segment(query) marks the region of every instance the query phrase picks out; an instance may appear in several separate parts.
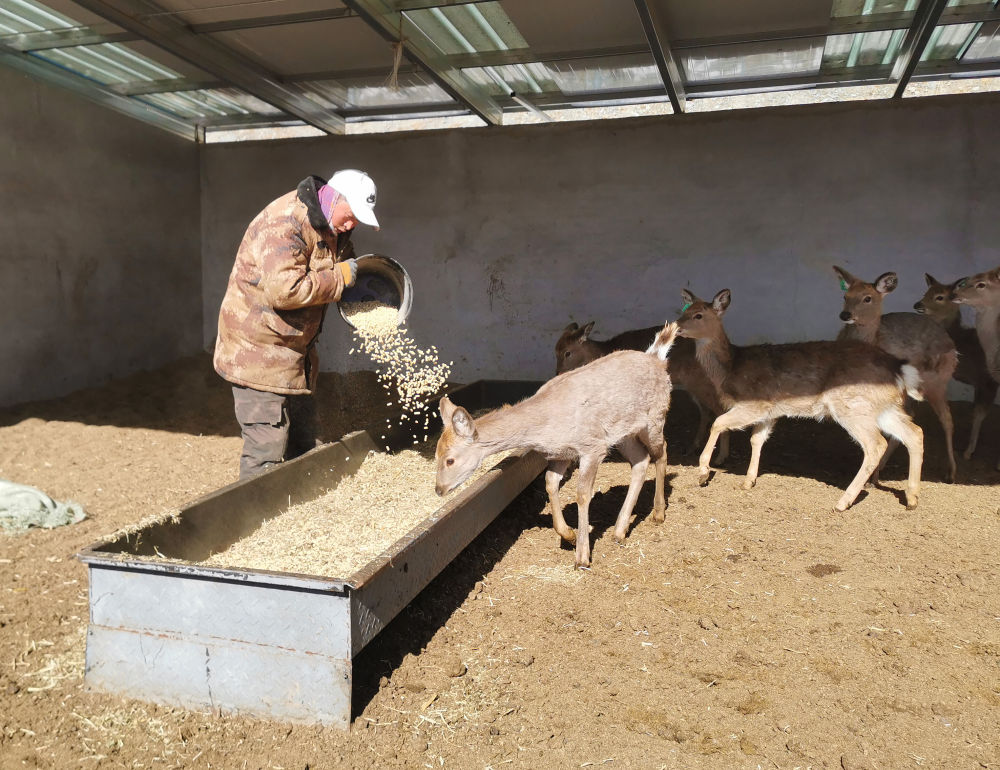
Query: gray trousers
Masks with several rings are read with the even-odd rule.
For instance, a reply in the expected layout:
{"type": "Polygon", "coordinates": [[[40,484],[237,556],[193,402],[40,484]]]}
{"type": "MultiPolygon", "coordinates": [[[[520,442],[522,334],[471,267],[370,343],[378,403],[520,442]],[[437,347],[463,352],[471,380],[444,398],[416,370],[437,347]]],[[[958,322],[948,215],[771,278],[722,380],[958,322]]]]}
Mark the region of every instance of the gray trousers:
{"type": "Polygon", "coordinates": [[[284,395],[233,385],[233,391],[236,417],[240,424],[243,438],[243,447],[240,459],[240,480],[245,480],[281,462],[293,459],[317,446],[319,428],[313,395],[284,395]]]}

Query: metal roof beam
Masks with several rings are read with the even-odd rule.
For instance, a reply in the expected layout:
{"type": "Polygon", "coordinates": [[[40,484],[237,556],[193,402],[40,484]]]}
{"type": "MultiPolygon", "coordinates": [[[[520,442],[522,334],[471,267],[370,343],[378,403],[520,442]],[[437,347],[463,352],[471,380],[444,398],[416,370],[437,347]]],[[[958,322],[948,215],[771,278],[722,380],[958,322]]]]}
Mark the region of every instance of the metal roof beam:
{"type": "Polygon", "coordinates": [[[76,75],[61,67],[47,63],[43,60],[0,44],[0,64],[4,64],[57,87],[65,88],[89,100],[192,141],[197,141],[197,131],[193,124],[141,102],[125,97],[81,76],[76,75]]]}
{"type": "Polygon", "coordinates": [[[0,36],[0,44],[23,52],[108,43],[126,42],[137,39],[135,35],[110,24],[91,25],[13,34],[0,36]]]}
{"type": "Polygon", "coordinates": [[[645,0],[634,0],[637,11],[651,52],[659,70],[660,76],[675,113],[684,113],[684,103],[686,99],[683,80],[679,65],[673,53],[668,36],[655,8],[645,0]]]}
{"type": "Polygon", "coordinates": [[[891,79],[898,84],[893,98],[901,98],[912,74],[920,60],[930,36],[949,0],[922,0],[917,8],[913,21],[901,45],[892,68],[891,79]]]}
{"type": "Polygon", "coordinates": [[[221,32],[322,21],[354,17],[356,15],[350,8],[332,8],[300,13],[283,14],[191,24],[187,27],[197,34],[209,34],[221,32]]]}
{"type": "Polygon", "coordinates": [[[440,8],[453,6],[474,4],[494,1],[492,0],[396,0],[390,3],[394,11],[409,11],[424,10],[432,8],[440,8]]]}
{"type": "Polygon", "coordinates": [[[171,93],[209,89],[226,88],[230,84],[219,80],[203,80],[187,78],[171,78],[148,81],[134,81],[109,85],[109,89],[123,96],[137,96],[162,93],[171,93]]]}
{"type": "Polygon", "coordinates": [[[416,41],[424,38],[423,34],[404,13],[390,9],[390,4],[384,0],[343,0],[344,4],[353,9],[376,31],[389,42],[396,43],[402,33],[405,57],[412,62],[421,65],[430,77],[451,96],[469,108],[490,125],[499,125],[502,121],[502,111],[492,97],[462,72],[429,46],[417,45],[416,41]]]}
{"type": "Polygon", "coordinates": [[[272,74],[211,38],[197,35],[170,14],[155,14],[156,7],[143,0],[77,0],[77,4],[134,33],[174,55],[268,103],[287,113],[329,133],[343,134],[345,123],[340,116],[293,91],[272,74]]]}

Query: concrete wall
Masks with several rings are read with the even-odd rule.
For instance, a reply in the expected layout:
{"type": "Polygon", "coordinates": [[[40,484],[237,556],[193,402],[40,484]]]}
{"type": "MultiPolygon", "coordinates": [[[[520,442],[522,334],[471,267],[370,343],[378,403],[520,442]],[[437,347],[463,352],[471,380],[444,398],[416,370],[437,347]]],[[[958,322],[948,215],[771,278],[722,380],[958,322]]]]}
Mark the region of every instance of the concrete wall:
{"type": "MultiPolygon", "coordinates": [[[[994,95],[704,114],[658,119],[332,138],[276,144],[210,145],[201,152],[205,341],[211,345],[221,296],[243,230],[260,208],[311,172],[326,175],[340,167],[366,168],[379,184],[380,233],[362,227],[355,237],[358,253],[382,252],[404,262],[416,286],[410,325],[419,344],[436,344],[460,381],[482,377],[543,378],[552,374],[554,340],[569,321],[597,320],[596,336],[661,322],[678,314],[682,286],[707,299],[724,286],[734,290],[728,325],[734,343],[835,337],[842,297],[830,266],[836,263],[869,280],[887,270],[899,271],[900,287],[886,301],[887,310],[907,310],[923,294],[925,270],[946,281],[1000,263],[1000,98],[994,95]]],[[[325,369],[365,368],[369,362],[345,355],[351,340],[338,316],[330,314],[319,351],[325,369]]]]}
{"type": "Polygon", "coordinates": [[[6,68],[0,69],[0,313],[0,405],[56,396],[130,372],[159,365],[202,349],[198,146],[6,68]]]}

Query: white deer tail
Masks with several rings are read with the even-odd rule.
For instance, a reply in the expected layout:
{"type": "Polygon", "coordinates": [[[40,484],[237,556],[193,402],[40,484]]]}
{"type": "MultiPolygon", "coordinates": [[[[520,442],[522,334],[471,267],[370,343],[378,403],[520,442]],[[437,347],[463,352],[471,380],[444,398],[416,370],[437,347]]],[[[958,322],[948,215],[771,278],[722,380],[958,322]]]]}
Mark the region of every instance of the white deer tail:
{"type": "Polygon", "coordinates": [[[924,398],[922,391],[922,379],[917,368],[909,364],[903,364],[900,369],[900,375],[896,377],[899,385],[912,399],[923,402],[924,398]]]}
{"type": "Polygon", "coordinates": [[[651,345],[646,352],[654,355],[661,360],[666,360],[677,335],[678,327],[677,322],[670,322],[659,332],[651,345]]]}

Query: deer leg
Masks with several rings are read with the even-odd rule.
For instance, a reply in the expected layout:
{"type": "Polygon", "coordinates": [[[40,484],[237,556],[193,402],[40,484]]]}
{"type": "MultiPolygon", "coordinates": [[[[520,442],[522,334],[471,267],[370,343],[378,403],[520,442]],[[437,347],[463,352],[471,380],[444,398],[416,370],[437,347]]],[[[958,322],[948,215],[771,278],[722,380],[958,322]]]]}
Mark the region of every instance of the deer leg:
{"type": "Polygon", "coordinates": [[[887,410],[879,416],[878,423],[881,430],[898,439],[906,446],[909,457],[909,474],[905,493],[907,510],[912,510],[917,507],[920,489],[920,480],[923,456],[923,432],[901,408],[887,410]]]}
{"type": "Polygon", "coordinates": [[[603,458],[590,455],[581,458],[577,478],[578,523],[576,545],[576,557],[575,564],[577,568],[589,568],[591,564],[590,532],[589,523],[589,507],[593,494],[593,489],[599,465],[603,458]]]}
{"type": "Polygon", "coordinates": [[[945,480],[950,483],[955,481],[957,470],[953,447],[953,421],[944,385],[936,387],[929,391],[925,391],[925,397],[937,416],[945,432],[945,443],[949,467],[945,480]]]}
{"type": "MultiPolygon", "coordinates": [[[[655,487],[653,509],[653,520],[657,522],[664,522],[666,505],[664,492],[667,461],[667,447],[665,441],[655,442],[656,433],[652,435],[653,441],[647,444],[649,454],[654,463],[655,487]]],[[[662,430],[658,434],[662,436],[662,430]]]]}
{"type": "Polygon", "coordinates": [[[719,441],[719,449],[715,461],[717,465],[724,465],[727,459],[728,459],[730,446],[730,433],[728,432],[722,434],[719,441]]]}
{"type": "Polygon", "coordinates": [[[963,454],[964,459],[969,460],[975,451],[982,424],[996,398],[998,383],[992,382],[978,385],[975,388],[973,415],[968,446],[963,454]]]}
{"type": "Polygon", "coordinates": [[[759,470],[759,465],[762,447],[771,434],[775,421],[774,419],[761,422],[754,425],[750,439],[751,449],[751,457],[747,473],[743,483],[743,488],[748,491],[755,485],[759,470]]]}
{"type": "Polygon", "coordinates": [[[703,446],[708,433],[709,428],[715,416],[697,399],[692,396],[691,398],[697,408],[699,416],[699,422],[697,430],[690,447],[686,450],[686,454],[694,453],[703,446]]]}
{"type": "Polygon", "coordinates": [[[887,448],[869,480],[873,484],[878,483],[880,475],[890,458],[899,446],[901,442],[896,437],[890,437],[887,448]]]}
{"type": "Polygon", "coordinates": [[[736,405],[716,418],[712,425],[709,438],[699,458],[699,484],[704,487],[708,484],[710,473],[710,461],[720,435],[733,430],[739,430],[757,421],[763,416],[759,409],[752,408],[749,403],[741,403],[736,405]]]}
{"type": "Polygon", "coordinates": [[[852,505],[878,466],[879,461],[886,451],[888,443],[872,420],[865,415],[853,416],[834,414],[835,419],[857,442],[864,452],[861,467],[835,506],[835,511],[843,512],[852,505]]]}
{"type": "MultiPolygon", "coordinates": [[[[696,452],[698,447],[702,446],[708,433],[709,428],[716,416],[712,411],[708,409],[696,399],[692,398],[699,411],[699,425],[692,444],[685,454],[696,452]]],[[[728,432],[721,434],[719,439],[718,452],[714,462],[718,465],[724,464],[728,458],[730,437],[728,432]]]]}
{"type": "Polygon", "coordinates": [[[549,500],[550,510],[554,529],[564,541],[573,544],[576,540],[576,535],[572,528],[568,526],[564,518],[562,508],[558,494],[563,477],[570,464],[570,461],[554,461],[549,463],[545,476],[545,485],[549,500]]]}
{"type": "Polygon", "coordinates": [[[645,480],[650,459],[650,455],[644,445],[636,437],[630,437],[618,445],[618,449],[632,467],[630,483],[625,500],[617,517],[614,532],[615,539],[619,544],[623,543],[626,537],[629,521],[641,488],[645,480]]]}

